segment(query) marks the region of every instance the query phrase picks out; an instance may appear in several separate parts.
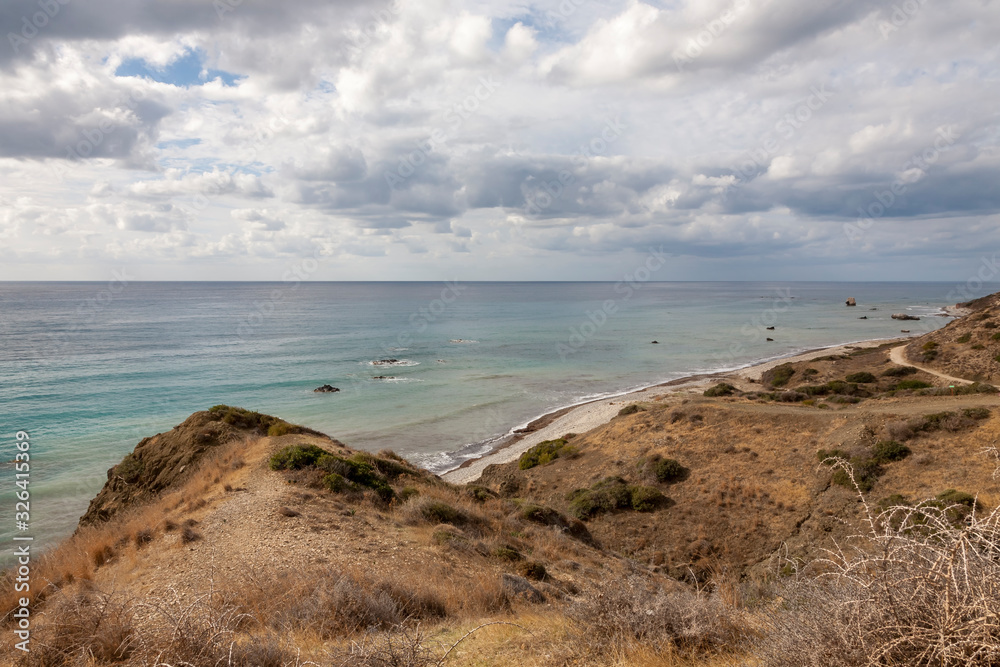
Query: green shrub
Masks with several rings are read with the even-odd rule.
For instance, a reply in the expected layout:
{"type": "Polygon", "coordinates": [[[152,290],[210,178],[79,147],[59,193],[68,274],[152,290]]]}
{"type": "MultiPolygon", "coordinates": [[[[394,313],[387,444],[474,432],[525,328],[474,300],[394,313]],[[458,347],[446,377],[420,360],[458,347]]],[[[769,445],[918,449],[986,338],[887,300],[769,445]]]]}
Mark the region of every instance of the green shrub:
{"type": "Polygon", "coordinates": [[[923,389],[933,387],[929,383],[918,380],[903,380],[896,384],[894,388],[896,390],[900,390],[923,389]]]}
{"type": "Polygon", "coordinates": [[[418,489],[412,486],[406,486],[401,489],[398,494],[399,500],[402,502],[406,502],[411,498],[416,497],[420,495],[418,489]]]}
{"type": "Polygon", "coordinates": [[[970,342],[971,338],[971,334],[967,333],[960,336],[960,337],[956,339],[956,342],[961,343],[966,343],[970,342]]]}
{"type": "Polygon", "coordinates": [[[811,377],[819,374],[819,370],[812,368],[806,368],[802,373],[804,377],[811,377]]]}
{"type": "Polygon", "coordinates": [[[776,367],[770,371],[770,384],[774,387],[781,387],[787,385],[792,376],[795,374],[795,369],[789,362],[776,367]]]}
{"type": "Polygon", "coordinates": [[[314,445],[291,445],[282,449],[270,458],[270,468],[274,470],[285,470],[300,469],[316,465],[317,460],[322,456],[329,456],[328,452],[314,445]]]}
{"type": "Polygon", "coordinates": [[[835,463],[830,459],[839,458],[846,460],[850,460],[851,457],[849,453],[843,450],[837,449],[827,450],[821,449],[817,451],[817,456],[820,462],[829,465],[833,465],[835,463]]]}
{"type": "Polygon", "coordinates": [[[619,410],[618,415],[619,417],[626,416],[640,412],[646,409],[636,404],[631,404],[619,410]]]}
{"type": "Polygon", "coordinates": [[[922,351],[928,352],[935,351],[939,346],[938,342],[932,341],[928,341],[922,345],[922,351]]]}
{"type": "Polygon", "coordinates": [[[716,397],[729,396],[735,393],[736,389],[733,385],[726,383],[720,383],[704,391],[703,395],[707,397],[716,397]]]}
{"type": "Polygon", "coordinates": [[[937,496],[936,499],[950,505],[963,505],[973,509],[977,509],[977,501],[974,495],[964,492],[958,491],[954,489],[948,489],[937,496]]]}
{"type": "Polygon", "coordinates": [[[460,524],[465,522],[467,519],[463,512],[442,501],[436,500],[432,500],[423,504],[420,508],[420,513],[423,518],[429,522],[438,523],[460,524]]]}
{"type": "Polygon", "coordinates": [[[649,487],[627,484],[621,477],[607,477],[587,489],[578,489],[567,495],[571,511],[578,519],[585,520],[602,513],[622,509],[632,509],[638,511],[650,511],[669,504],[669,499],[657,490],[649,487]]]}
{"type": "Polygon", "coordinates": [[[917,368],[910,366],[902,366],[900,367],[891,368],[882,373],[882,377],[901,377],[914,374],[918,372],[917,368]]]}
{"type": "Polygon", "coordinates": [[[483,503],[497,495],[485,487],[477,485],[468,485],[465,489],[466,494],[477,502],[483,503]]]}
{"type": "Polygon", "coordinates": [[[971,344],[970,349],[975,350],[981,350],[985,349],[985,345],[978,343],[976,343],[972,345],[971,344]]]}
{"type": "Polygon", "coordinates": [[[893,440],[878,441],[873,447],[872,452],[872,459],[877,463],[882,464],[902,460],[912,453],[910,449],[905,445],[893,440]]]}
{"type": "Polygon", "coordinates": [[[1000,341],[1000,332],[999,332],[997,333],[996,333],[991,336],[991,340],[998,341],[1000,341]]]}
{"type": "Polygon", "coordinates": [[[118,465],[114,469],[114,474],[121,478],[127,483],[133,483],[139,480],[145,468],[145,464],[133,452],[126,455],[118,465]]]}
{"type": "Polygon", "coordinates": [[[390,480],[394,480],[403,475],[415,475],[416,471],[406,463],[404,459],[395,455],[389,458],[383,458],[383,456],[377,456],[367,452],[358,452],[352,456],[350,460],[356,463],[368,465],[376,470],[380,474],[390,480]]]}
{"type": "MultiPolygon", "coordinates": [[[[870,492],[883,471],[880,465],[872,459],[854,457],[849,461],[854,471],[854,481],[861,492],[866,493],[870,492]]],[[[832,482],[853,490],[855,485],[845,470],[839,468],[833,475],[832,482]]]]}
{"type": "Polygon", "coordinates": [[[645,512],[652,511],[664,505],[667,501],[667,497],[657,489],[645,486],[630,486],[631,498],[631,506],[634,511],[645,512]]]}
{"type": "Polygon", "coordinates": [[[332,475],[337,475],[360,487],[373,490],[381,499],[387,502],[395,498],[395,492],[385,479],[367,459],[371,455],[355,455],[350,459],[346,459],[326,453],[316,459],[315,466],[332,475]]]}
{"type": "Polygon", "coordinates": [[[976,407],[974,408],[967,408],[962,411],[963,416],[976,420],[984,420],[990,418],[991,412],[988,408],[982,407],[976,407]]]}
{"type": "Polygon", "coordinates": [[[269,437],[276,437],[299,432],[299,428],[287,422],[281,421],[270,424],[267,433],[269,437]]]}
{"type": "Polygon", "coordinates": [[[664,483],[672,483],[682,481],[687,478],[689,474],[689,470],[677,461],[673,459],[665,458],[655,458],[650,461],[650,468],[657,481],[664,483]]]}
{"type": "Polygon", "coordinates": [[[871,372],[858,372],[846,376],[846,381],[850,383],[873,383],[877,381],[877,379],[871,372]]]}
{"type": "Polygon", "coordinates": [[[523,559],[523,555],[515,548],[509,545],[502,545],[495,548],[492,552],[493,557],[512,562],[516,562],[523,559]]]}
{"type": "Polygon", "coordinates": [[[519,459],[519,469],[526,470],[541,465],[547,464],[558,458],[574,458],[580,451],[575,447],[567,444],[566,439],[560,439],[544,441],[524,452],[519,459]]]}

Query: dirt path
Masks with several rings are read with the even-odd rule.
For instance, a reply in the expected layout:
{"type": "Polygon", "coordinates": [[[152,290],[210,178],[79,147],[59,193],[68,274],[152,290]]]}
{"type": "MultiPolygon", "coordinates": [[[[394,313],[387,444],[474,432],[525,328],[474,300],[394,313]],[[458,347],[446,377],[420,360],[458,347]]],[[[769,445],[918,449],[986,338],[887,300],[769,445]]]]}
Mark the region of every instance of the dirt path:
{"type": "Polygon", "coordinates": [[[912,366],[922,371],[950,382],[957,382],[963,384],[971,384],[971,381],[942,373],[922,365],[920,365],[908,360],[905,355],[905,345],[893,348],[890,350],[890,358],[893,363],[905,366],[912,366]]]}

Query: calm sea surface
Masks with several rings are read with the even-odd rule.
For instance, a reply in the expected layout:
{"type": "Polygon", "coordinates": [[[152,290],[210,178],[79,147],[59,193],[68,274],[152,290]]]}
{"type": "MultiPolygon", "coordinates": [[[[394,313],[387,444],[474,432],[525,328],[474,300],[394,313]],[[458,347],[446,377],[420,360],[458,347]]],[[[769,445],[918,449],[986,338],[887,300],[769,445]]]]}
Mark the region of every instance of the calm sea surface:
{"type": "MultiPolygon", "coordinates": [[[[947,318],[936,317],[953,285],[938,283],[649,283],[221,283],[0,283],[0,401],[3,417],[0,458],[7,463],[14,457],[14,434],[21,429],[31,434],[32,535],[41,548],[70,533],[111,467],[143,437],[170,429],[193,412],[222,402],[268,413],[324,431],[357,448],[389,448],[439,473],[488,450],[492,440],[554,408],[695,373],[735,367],[820,346],[899,335],[902,327],[918,333],[945,325],[947,318]],[[890,320],[893,311],[923,316],[921,323],[890,320]],[[341,388],[337,394],[316,394],[311,390],[326,383],[341,388]],[[843,305],[851,295],[859,301],[855,309],[843,305]]],[[[14,472],[12,463],[0,464],[0,539],[5,546],[14,531],[14,472]]]]}

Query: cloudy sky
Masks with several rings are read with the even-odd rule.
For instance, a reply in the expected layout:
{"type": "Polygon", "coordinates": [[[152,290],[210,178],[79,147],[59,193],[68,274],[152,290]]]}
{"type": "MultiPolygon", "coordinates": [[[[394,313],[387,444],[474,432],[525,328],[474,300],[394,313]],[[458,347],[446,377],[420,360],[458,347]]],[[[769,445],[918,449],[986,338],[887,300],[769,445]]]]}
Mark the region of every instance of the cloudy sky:
{"type": "Polygon", "coordinates": [[[670,257],[656,279],[965,280],[1000,249],[1000,4],[995,0],[644,0],[321,1],[224,0],[4,0],[0,13],[0,279],[106,279],[122,268],[138,279],[277,279],[305,266],[311,279],[618,280],[658,247],[670,257]]]}

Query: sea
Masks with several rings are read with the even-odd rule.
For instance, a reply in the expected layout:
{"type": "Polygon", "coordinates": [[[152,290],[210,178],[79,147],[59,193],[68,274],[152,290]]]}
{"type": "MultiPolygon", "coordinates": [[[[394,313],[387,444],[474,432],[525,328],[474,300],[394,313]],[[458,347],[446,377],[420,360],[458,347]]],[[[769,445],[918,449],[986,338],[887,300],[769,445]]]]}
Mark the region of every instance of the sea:
{"type": "Polygon", "coordinates": [[[111,468],[143,438],[170,429],[194,412],[224,403],[263,412],[325,432],[353,447],[374,451],[389,449],[439,474],[484,454],[511,431],[552,410],[691,375],[734,368],[811,349],[850,342],[923,333],[948,323],[942,315],[955,286],[949,283],[593,282],[326,282],[220,283],[216,282],[0,283],[0,407],[0,543],[6,563],[14,534],[32,535],[37,552],[69,535],[111,468]],[[30,441],[30,524],[20,532],[15,522],[15,458],[18,431],[30,441]],[[900,322],[889,317],[899,311],[922,319],[900,322]],[[317,394],[314,389],[328,383],[341,391],[317,394]],[[848,296],[858,300],[855,308],[844,305],[848,296]]]}

